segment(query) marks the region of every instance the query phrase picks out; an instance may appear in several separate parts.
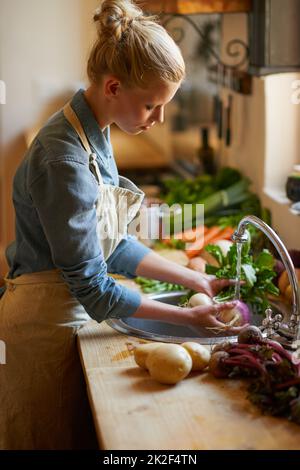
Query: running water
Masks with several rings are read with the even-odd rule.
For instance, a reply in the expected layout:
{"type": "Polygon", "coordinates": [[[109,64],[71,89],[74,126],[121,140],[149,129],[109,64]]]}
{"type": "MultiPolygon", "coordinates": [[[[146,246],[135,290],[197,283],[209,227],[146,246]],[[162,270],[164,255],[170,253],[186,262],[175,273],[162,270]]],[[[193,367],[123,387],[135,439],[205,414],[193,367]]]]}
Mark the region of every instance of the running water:
{"type": "Polygon", "coordinates": [[[235,297],[234,295],[235,300],[240,300],[240,284],[241,268],[241,264],[242,248],[243,244],[240,242],[236,242],[237,250],[237,269],[235,283],[235,297]]]}

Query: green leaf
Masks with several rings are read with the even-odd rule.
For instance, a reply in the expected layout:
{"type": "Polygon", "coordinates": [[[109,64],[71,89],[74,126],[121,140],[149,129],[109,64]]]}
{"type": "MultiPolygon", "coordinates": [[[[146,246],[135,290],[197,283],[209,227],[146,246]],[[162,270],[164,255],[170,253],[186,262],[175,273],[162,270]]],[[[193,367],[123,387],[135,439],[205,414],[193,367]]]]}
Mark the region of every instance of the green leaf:
{"type": "Polygon", "coordinates": [[[237,248],[236,244],[233,244],[230,248],[227,254],[227,263],[230,265],[235,265],[236,267],[237,255],[237,248]]]}
{"type": "Polygon", "coordinates": [[[257,258],[255,263],[258,268],[263,269],[273,270],[274,264],[274,259],[272,255],[268,250],[264,249],[259,255],[257,258]]]}
{"type": "Polygon", "coordinates": [[[206,264],[208,265],[205,266],[205,270],[206,274],[210,274],[215,275],[219,270],[219,268],[211,265],[206,264]]]}
{"type": "Polygon", "coordinates": [[[218,295],[214,297],[214,300],[221,302],[228,301],[232,300],[234,297],[234,288],[231,287],[231,288],[225,291],[220,292],[218,295]]]}
{"type": "Polygon", "coordinates": [[[268,283],[270,284],[267,287],[267,291],[272,294],[276,296],[278,296],[280,294],[280,290],[272,283],[268,283]]]}
{"type": "Polygon", "coordinates": [[[251,286],[253,286],[257,280],[255,270],[253,266],[249,264],[242,264],[242,266],[241,267],[245,275],[247,283],[251,286]]]}

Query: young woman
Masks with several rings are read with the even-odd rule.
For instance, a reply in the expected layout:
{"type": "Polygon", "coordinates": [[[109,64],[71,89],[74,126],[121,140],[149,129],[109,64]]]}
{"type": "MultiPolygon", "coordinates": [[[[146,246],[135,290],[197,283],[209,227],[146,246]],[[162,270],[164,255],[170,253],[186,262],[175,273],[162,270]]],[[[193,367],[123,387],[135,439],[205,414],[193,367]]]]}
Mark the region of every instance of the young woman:
{"type": "Polygon", "coordinates": [[[147,17],[129,0],[105,0],[95,17],[98,28],[98,38],[90,54],[87,68],[90,85],[87,90],[79,90],[65,107],[54,115],[38,133],[15,175],[13,193],[16,218],[16,241],[7,248],[7,257],[10,269],[5,281],[6,288],[0,302],[0,337],[6,344],[6,365],[0,366],[0,449],[67,449],[85,445],[83,438],[89,436],[86,425],[87,411],[84,383],[75,343],[76,332],[91,318],[100,322],[108,318],[130,316],[156,319],[179,324],[221,326],[216,316],[220,309],[233,307],[232,303],[211,307],[181,308],[142,298],[140,294],[117,283],[108,273],[120,273],[130,278],[138,275],[181,284],[189,288],[212,295],[228,283],[193,271],[166,260],[126,234],[127,226],[139,210],[144,195],[132,182],[118,175],[109,136],[109,126],[113,123],[128,134],[137,134],[164,120],[164,107],[173,98],[185,75],[184,63],[179,49],[164,29],[152,18],[147,17]]]}

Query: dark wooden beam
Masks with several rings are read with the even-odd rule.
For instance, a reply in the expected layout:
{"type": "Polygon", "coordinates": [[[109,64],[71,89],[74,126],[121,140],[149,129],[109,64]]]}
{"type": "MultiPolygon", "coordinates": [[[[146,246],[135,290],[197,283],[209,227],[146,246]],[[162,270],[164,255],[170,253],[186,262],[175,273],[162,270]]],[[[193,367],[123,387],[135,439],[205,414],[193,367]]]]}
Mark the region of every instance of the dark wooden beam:
{"type": "Polygon", "coordinates": [[[154,13],[178,13],[185,14],[208,13],[230,13],[247,12],[251,11],[251,0],[140,0],[136,2],[146,11],[154,13]]]}

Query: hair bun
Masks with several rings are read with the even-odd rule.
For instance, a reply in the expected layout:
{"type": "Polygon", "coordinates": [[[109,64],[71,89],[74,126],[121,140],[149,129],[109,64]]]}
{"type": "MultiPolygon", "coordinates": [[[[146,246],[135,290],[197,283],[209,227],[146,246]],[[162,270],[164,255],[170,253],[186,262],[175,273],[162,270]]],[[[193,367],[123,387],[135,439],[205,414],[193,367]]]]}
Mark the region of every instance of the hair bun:
{"type": "Polygon", "coordinates": [[[104,0],[101,6],[96,12],[94,16],[94,21],[99,23],[98,26],[98,34],[102,36],[106,34],[107,39],[112,38],[118,41],[122,38],[123,34],[132,26],[132,22],[144,16],[141,9],[132,3],[131,0],[104,0]]]}
{"type": "Polygon", "coordinates": [[[146,88],[155,80],[178,83],[182,81],[185,75],[185,64],[180,50],[166,30],[160,25],[157,16],[147,16],[132,0],[105,0],[100,3],[100,8],[95,13],[94,19],[96,24],[98,34],[89,56],[87,67],[87,73],[91,83],[99,84],[103,77],[107,74],[111,74],[118,78],[124,86],[146,88]]]}

